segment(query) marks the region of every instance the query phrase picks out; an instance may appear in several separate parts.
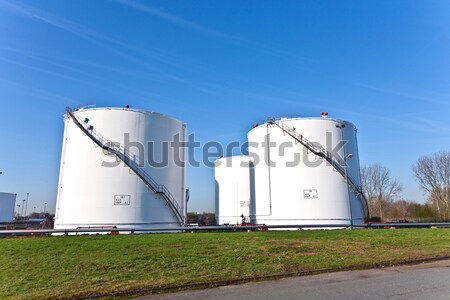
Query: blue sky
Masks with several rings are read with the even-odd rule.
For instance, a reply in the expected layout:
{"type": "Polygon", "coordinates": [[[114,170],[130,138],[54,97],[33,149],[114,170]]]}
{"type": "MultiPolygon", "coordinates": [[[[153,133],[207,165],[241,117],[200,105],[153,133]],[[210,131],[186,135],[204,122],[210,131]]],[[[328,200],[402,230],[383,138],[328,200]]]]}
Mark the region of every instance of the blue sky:
{"type": "MultiPolygon", "coordinates": [[[[359,134],[360,161],[364,164],[380,162],[392,170],[393,175],[404,185],[403,197],[418,201],[425,200],[411,174],[411,166],[419,156],[450,149],[450,110],[450,1],[144,1],[42,1],[0,1],[0,172],[0,190],[18,193],[18,199],[23,199],[30,193],[29,211],[34,205],[42,210],[44,201],[52,211],[55,204],[63,128],[62,116],[66,106],[94,102],[99,106],[124,106],[127,102],[133,107],[151,110],[177,117],[188,124],[189,131],[203,141],[216,140],[224,144],[237,139],[243,141],[252,124],[269,116],[297,115],[318,117],[321,111],[328,111],[331,117],[346,119],[356,124],[359,134]]],[[[213,169],[204,168],[188,168],[188,185],[191,190],[190,211],[214,211],[214,186],[213,169]]]]}

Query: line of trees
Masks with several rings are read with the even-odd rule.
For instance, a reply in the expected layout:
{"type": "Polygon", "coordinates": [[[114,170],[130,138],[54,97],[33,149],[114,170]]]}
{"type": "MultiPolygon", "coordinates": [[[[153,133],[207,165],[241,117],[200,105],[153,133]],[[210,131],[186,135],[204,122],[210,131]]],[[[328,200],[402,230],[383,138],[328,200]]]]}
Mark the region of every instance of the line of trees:
{"type": "Polygon", "coordinates": [[[188,212],[187,215],[187,223],[190,224],[196,224],[200,226],[215,225],[215,214],[206,212],[201,213],[193,212],[188,212]]]}
{"type": "Polygon", "coordinates": [[[393,177],[389,169],[379,163],[363,166],[361,169],[361,178],[363,190],[368,203],[371,218],[377,217],[383,219],[406,219],[448,221],[450,218],[450,151],[443,151],[419,158],[412,167],[412,172],[420,188],[426,195],[426,203],[422,204],[409,200],[404,199],[400,197],[403,188],[399,181],[393,177]]]}
{"type": "Polygon", "coordinates": [[[437,216],[441,220],[448,220],[450,216],[450,151],[445,152],[440,152],[430,156],[424,156],[418,159],[418,160],[412,169],[420,188],[428,194],[428,203],[430,203],[437,216]]]}

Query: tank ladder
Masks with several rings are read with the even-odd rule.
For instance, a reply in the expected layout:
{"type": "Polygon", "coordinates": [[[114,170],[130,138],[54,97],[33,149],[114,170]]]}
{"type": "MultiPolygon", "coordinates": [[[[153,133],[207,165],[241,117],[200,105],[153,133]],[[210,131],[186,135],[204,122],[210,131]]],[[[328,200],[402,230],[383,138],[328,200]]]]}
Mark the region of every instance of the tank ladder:
{"type": "Polygon", "coordinates": [[[281,129],[283,133],[287,134],[310,151],[316,155],[321,157],[327,161],[333,168],[337,170],[340,175],[344,178],[356,197],[360,200],[363,205],[365,213],[365,217],[368,218],[368,204],[361,187],[356,184],[356,180],[346,171],[346,162],[339,158],[334,156],[328,151],[320,145],[312,143],[301,134],[296,131],[295,129],[272,117],[268,118],[268,124],[273,125],[281,129]]]}
{"type": "Polygon", "coordinates": [[[140,166],[144,165],[143,160],[136,162],[136,156],[119,144],[112,142],[105,138],[97,131],[85,121],[78,117],[70,107],[66,107],[66,115],[71,118],[80,130],[90,138],[93,142],[104,150],[112,153],[125,163],[150,189],[153,192],[162,196],[166,203],[174,213],[178,220],[183,225],[185,225],[185,217],[181,207],[165,185],[159,184],[140,166]]]}

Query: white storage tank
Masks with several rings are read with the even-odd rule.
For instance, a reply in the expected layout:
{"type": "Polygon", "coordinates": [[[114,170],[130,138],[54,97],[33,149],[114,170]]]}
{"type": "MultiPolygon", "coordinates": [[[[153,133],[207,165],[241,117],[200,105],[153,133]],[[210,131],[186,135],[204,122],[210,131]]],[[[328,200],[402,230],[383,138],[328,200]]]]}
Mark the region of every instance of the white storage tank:
{"type": "Polygon", "coordinates": [[[14,218],[14,211],[16,199],[16,194],[10,193],[0,192],[0,223],[3,223],[12,222],[14,218]]]}
{"type": "Polygon", "coordinates": [[[186,124],[174,118],[154,112],[125,108],[84,108],[68,111],[65,116],[65,125],[55,219],[55,229],[68,229],[94,227],[103,228],[115,227],[126,228],[174,227],[184,225],[186,213],[185,148],[170,147],[170,143],[177,134],[181,142],[186,140],[186,124]]]}
{"type": "Polygon", "coordinates": [[[253,170],[252,159],[247,156],[232,156],[221,158],[215,161],[215,191],[216,203],[215,207],[216,221],[218,225],[236,225],[250,222],[250,206],[252,202],[253,181],[252,178],[253,170]]]}
{"type": "Polygon", "coordinates": [[[361,186],[359,161],[355,126],[349,122],[341,120],[328,118],[286,118],[263,124],[249,131],[248,136],[249,146],[249,156],[254,157],[255,189],[255,204],[252,213],[252,222],[269,225],[328,224],[350,225],[349,196],[351,203],[353,224],[363,223],[364,217],[364,201],[357,196],[357,192],[353,191],[347,183],[347,179],[352,180],[357,187],[361,186]],[[291,136],[293,135],[319,144],[328,151],[335,149],[342,162],[347,159],[348,167],[346,171],[348,177],[342,174],[319,155],[314,154],[291,136]],[[338,144],[343,141],[347,141],[344,147],[339,148],[338,144]]]}

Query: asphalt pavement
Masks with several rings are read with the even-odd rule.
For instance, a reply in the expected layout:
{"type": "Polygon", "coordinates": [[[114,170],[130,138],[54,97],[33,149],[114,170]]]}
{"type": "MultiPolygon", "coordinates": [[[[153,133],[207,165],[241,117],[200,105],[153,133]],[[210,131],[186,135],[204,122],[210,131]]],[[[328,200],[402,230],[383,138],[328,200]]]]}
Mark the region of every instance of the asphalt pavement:
{"type": "Polygon", "coordinates": [[[291,278],[247,284],[227,286],[202,290],[197,290],[158,295],[136,298],[142,300],[156,299],[161,300],[196,300],[200,299],[231,300],[258,300],[275,299],[279,300],[290,299],[353,299],[376,300],[380,299],[399,300],[416,300],[450,299],[450,260],[446,260],[414,265],[377,269],[341,272],[291,278]]]}

